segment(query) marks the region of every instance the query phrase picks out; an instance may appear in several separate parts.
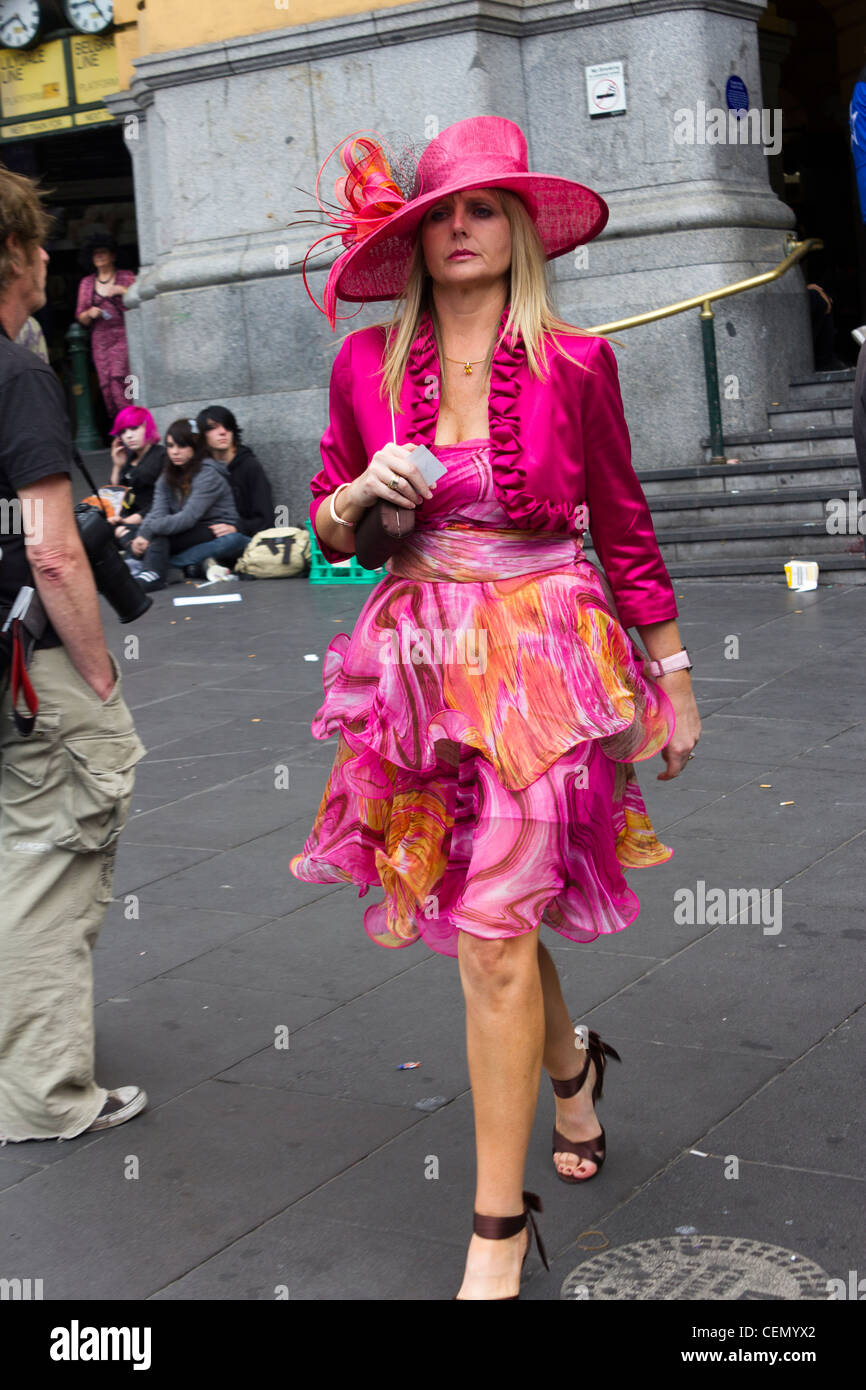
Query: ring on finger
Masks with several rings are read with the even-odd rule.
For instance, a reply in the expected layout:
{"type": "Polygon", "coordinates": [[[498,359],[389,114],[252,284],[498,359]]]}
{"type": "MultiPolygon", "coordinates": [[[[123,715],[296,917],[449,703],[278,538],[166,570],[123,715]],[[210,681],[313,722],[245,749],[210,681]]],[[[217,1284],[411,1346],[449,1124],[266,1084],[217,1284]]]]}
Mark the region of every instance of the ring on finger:
{"type": "Polygon", "coordinates": [[[389,483],[389,487],[393,489],[399,489],[402,485],[402,478],[398,477],[394,477],[389,483]]]}

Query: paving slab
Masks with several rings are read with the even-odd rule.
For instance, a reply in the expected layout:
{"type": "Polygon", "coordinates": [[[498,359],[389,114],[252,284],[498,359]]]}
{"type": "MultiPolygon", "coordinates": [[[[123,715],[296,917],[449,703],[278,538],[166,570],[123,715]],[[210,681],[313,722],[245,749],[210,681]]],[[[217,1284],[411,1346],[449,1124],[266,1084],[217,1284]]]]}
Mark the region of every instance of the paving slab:
{"type": "MultiPolygon", "coordinates": [[[[860,721],[834,734],[828,733],[822,741],[816,743],[792,760],[792,764],[830,769],[838,773],[857,772],[861,794],[866,778],[866,722],[860,721]]],[[[857,788],[842,788],[844,795],[851,796],[857,788]]],[[[843,779],[847,786],[849,781],[847,777],[843,779]]]]}
{"type": "MultiPolygon", "coordinates": [[[[178,787],[180,794],[171,800],[150,799],[156,804],[143,807],[141,813],[129,818],[124,842],[140,845],[206,840],[214,850],[234,848],[276,830],[287,831],[309,817],[311,829],[312,817],[309,811],[311,801],[317,806],[326,786],[320,770],[293,753],[281,760],[289,775],[276,777],[274,762],[232,779],[224,789],[187,792],[178,787]]],[[[336,750],[334,745],[330,753],[331,762],[336,750]]]]}
{"type": "MultiPolygon", "coordinates": [[[[215,857],[215,851],[207,847],[176,843],[138,844],[125,836],[119,845],[116,861],[114,888],[116,894],[125,894],[145,886],[179,870],[215,857]]],[[[194,839],[194,825],[186,827],[188,839],[194,839]]]]}
{"type": "Polygon", "coordinates": [[[300,882],[289,873],[288,860],[301,849],[308,830],[305,816],[289,823],[287,829],[256,837],[239,848],[220,852],[203,863],[170,875],[141,889],[142,900],[171,903],[180,908],[201,906],[224,911],[246,911],[252,908],[274,917],[296,907],[319,900],[335,890],[335,885],[300,882]]]}
{"type": "Polygon", "coordinates": [[[738,788],[745,786],[755,778],[755,763],[743,760],[707,756],[702,749],[681,777],[669,782],[659,783],[658,772],[666,770],[661,756],[636,766],[638,781],[653,824],[657,832],[663,827],[677,824],[699,809],[710,806],[738,788]]]}
{"type": "Polygon", "coordinates": [[[461,1283],[466,1252],[453,1243],[356,1225],[306,1214],[293,1208],[267,1222],[152,1297],[152,1301],[177,1300],[261,1300],[288,1299],[292,1301],[423,1301],[453,1298],[461,1283]]]}
{"type": "Polygon", "coordinates": [[[350,1164],[357,1162],[416,1121],[410,1112],[306,1095],[285,1096],[278,1107],[271,1092],[208,1081],[168,1104],[145,1113],[121,1129],[101,1133],[69,1162],[54,1166],[0,1194],[0,1246],[13,1261],[26,1251],[26,1268],[43,1272],[45,1299],[143,1299],[171,1283],[350,1164]]]}
{"type": "Polygon", "coordinates": [[[695,759],[703,764],[704,758],[744,760],[765,762],[771,765],[785,763],[805,754],[806,750],[818,750],[828,740],[835,741],[853,727],[848,719],[822,722],[817,720],[749,716],[728,707],[702,720],[700,747],[695,759]]]}
{"type": "Polygon", "coordinates": [[[716,928],[698,919],[696,895],[694,921],[688,920],[687,899],[677,895],[687,888],[697,895],[702,881],[708,889],[722,887],[726,891],[757,888],[768,891],[784,886],[787,880],[820,860],[825,851],[801,845],[765,845],[753,840],[725,839],[694,833],[688,816],[666,829],[660,838],[674,848],[674,857],[662,865],[628,871],[625,878],[640,902],[640,915],[622,932],[598,937],[593,943],[575,945],[577,950],[628,951],[664,957],[674,954],[716,928]]]}
{"type": "Polygon", "coordinates": [[[859,1005],[862,988],[862,938],[816,931],[803,906],[781,901],[779,934],[765,934],[769,927],[749,921],[719,925],[671,959],[656,965],[593,1012],[591,1024],[603,1037],[629,1036],[693,1046],[699,1054],[706,1050],[755,1051],[779,1058],[797,1057],[859,1005]]]}
{"type": "Polygon", "coordinates": [[[866,827],[866,804],[840,804],[839,778],[836,772],[789,764],[765,768],[752,780],[722,795],[708,806],[695,810],[689,817],[689,827],[697,833],[730,836],[750,836],[760,843],[797,844],[827,850],[836,848],[866,827]]]}
{"type": "Polygon", "coordinates": [[[100,1002],[173,970],[185,962],[208,954],[225,942],[241,939],[263,925],[266,919],[260,915],[186,908],[180,915],[173,906],[129,901],[125,896],[115,900],[110,906],[93,953],[95,1001],[100,1002]]]}
{"type": "Polygon", "coordinates": [[[866,1180],[866,1118],[862,1102],[862,1074],[866,1035],[866,1012],[862,1008],[834,1028],[806,1053],[773,1078],[759,1095],[749,1099],[733,1114],[708,1131],[704,1141],[715,1154],[736,1154],[744,1161],[807,1170],[819,1174],[866,1180]]]}
{"type": "Polygon", "coordinates": [[[171,972],[176,978],[200,980],[252,988],[269,988],[276,979],[284,980],[294,993],[316,995],[346,1002],[415,967],[425,958],[420,949],[388,950],[373,945],[360,924],[357,891],[349,886],[329,894],[326,910],[320,899],[203,953],[197,954],[171,972]]]}
{"type": "Polygon", "coordinates": [[[290,1035],[305,1023],[334,1009],[334,1001],[309,995],[296,995],[280,982],[269,990],[229,987],[209,982],[161,977],[127,989],[124,995],[110,997],[96,1007],[96,1073],[107,1088],[136,1083],[145,1089],[154,1108],[266,1048],[273,1052],[283,1067],[293,1068],[293,1059],[275,1047],[278,1029],[287,1029],[290,1035]]]}
{"type": "Polygon", "coordinates": [[[833,909],[863,908],[866,879],[866,834],[860,832],[839,848],[828,854],[815,864],[791,876],[789,891],[792,901],[833,909]]]}

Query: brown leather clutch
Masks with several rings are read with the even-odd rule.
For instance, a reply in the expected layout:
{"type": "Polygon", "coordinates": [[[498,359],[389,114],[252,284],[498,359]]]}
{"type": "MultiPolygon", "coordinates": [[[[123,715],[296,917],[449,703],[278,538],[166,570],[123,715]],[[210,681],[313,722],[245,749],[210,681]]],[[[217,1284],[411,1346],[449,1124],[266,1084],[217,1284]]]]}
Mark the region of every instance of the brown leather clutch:
{"type": "Polygon", "coordinates": [[[355,527],[355,557],[364,569],[379,569],[388,558],[398,550],[402,543],[415,527],[415,513],[413,509],[397,507],[384,501],[380,501],[370,506],[355,527]]]}

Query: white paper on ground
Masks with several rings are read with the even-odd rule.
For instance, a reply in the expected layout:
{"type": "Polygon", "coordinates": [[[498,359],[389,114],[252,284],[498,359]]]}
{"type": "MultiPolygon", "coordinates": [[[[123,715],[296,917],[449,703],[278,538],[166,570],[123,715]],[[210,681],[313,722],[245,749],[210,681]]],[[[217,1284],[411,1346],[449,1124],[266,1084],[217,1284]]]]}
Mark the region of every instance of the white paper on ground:
{"type": "Polygon", "coordinates": [[[174,598],[172,603],[176,606],[183,606],[220,603],[237,602],[242,601],[243,595],[236,593],[229,593],[222,595],[212,595],[196,597],[188,597],[174,598]]]}

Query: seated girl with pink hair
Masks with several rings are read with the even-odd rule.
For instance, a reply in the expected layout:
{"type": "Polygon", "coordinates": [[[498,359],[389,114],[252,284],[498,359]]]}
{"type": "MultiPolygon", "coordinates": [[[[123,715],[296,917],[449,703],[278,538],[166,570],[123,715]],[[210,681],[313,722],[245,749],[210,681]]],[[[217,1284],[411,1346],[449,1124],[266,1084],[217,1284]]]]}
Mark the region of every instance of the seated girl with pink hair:
{"type": "Polygon", "coordinates": [[[127,490],[118,516],[112,520],[120,546],[126,548],[137,533],[137,529],[152,506],[156,482],[166,465],[166,452],[160,442],[160,436],[153,415],[142,406],[130,405],[123,408],[116,417],[111,432],[113,437],[111,447],[112,469],[110,482],[114,486],[124,486],[127,490]]]}

